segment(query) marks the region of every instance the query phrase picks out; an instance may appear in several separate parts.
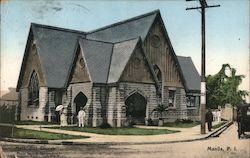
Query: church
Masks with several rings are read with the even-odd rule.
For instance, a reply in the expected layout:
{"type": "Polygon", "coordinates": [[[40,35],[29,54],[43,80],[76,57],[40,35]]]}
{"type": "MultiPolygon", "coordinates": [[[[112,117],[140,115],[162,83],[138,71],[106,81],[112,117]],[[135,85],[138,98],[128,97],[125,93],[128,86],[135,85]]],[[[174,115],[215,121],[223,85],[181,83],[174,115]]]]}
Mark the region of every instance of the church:
{"type": "Polygon", "coordinates": [[[200,77],[190,57],[177,56],[175,53],[159,10],[157,10],[88,32],[73,30],[32,23],[30,27],[18,81],[17,86],[17,92],[19,92],[16,116],[18,120],[29,120],[38,121],[59,122],[58,112],[54,109],[59,105],[63,105],[67,110],[68,124],[74,124],[77,120],[77,114],[82,106],[86,114],[85,123],[89,126],[95,127],[100,126],[104,121],[115,127],[121,127],[126,125],[128,119],[132,119],[135,124],[148,124],[149,119],[156,123],[160,116],[158,112],[154,110],[159,104],[164,105],[166,109],[161,116],[165,122],[172,122],[178,119],[186,119],[199,120],[200,81],[200,77]]]}

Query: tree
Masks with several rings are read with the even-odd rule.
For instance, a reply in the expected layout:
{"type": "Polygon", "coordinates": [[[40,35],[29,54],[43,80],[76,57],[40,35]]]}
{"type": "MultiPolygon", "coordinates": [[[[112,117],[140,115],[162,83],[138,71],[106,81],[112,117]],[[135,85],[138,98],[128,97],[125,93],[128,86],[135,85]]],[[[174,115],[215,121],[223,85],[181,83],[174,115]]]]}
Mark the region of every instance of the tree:
{"type": "Polygon", "coordinates": [[[248,92],[243,90],[239,90],[238,88],[242,81],[242,79],[246,76],[242,75],[236,75],[236,69],[232,68],[229,64],[223,64],[221,70],[216,74],[207,76],[206,80],[207,86],[206,84],[207,93],[206,104],[207,102],[207,107],[212,108],[218,108],[218,104],[219,105],[223,107],[227,102],[233,106],[237,106],[245,102],[243,98],[247,96],[248,92]],[[226,70],[230,69],[230,75],[226,74],[226,70]]]}
{"type": "Polygon", "coordinates": [[[158,121],[158,126],[163,126],[163,117],[162,119],[163,113],[167,110],[167,106],[163,105],[165,104],[159,103],[155,109],[153,109],[153,112],[155,112],[155,111],[159,113],[159,115],[160,115],[158,120],[159,122],[158,121]]]}

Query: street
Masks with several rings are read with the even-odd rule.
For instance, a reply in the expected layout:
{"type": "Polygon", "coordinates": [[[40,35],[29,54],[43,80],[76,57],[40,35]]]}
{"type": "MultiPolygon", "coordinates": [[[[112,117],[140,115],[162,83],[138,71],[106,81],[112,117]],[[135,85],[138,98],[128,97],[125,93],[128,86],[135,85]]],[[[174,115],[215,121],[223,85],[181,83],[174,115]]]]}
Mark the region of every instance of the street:
{"type": "Polygon", "coordinates": [[[112,146],[106,145],[43,145],[27,144],[0,142],[1,147],[2,146],[3,150],[7,156],[14,156],[22,158],[30,157],[34,158],[45,157],[58,157],[67,158],[71,157],[75,158],[86,157],[124,157],[124,158],[131,157],[148,157],[153,158],[164,157],[164,158],[168,157],[175,158],[175,157],[182,158],[205,158],[209,157],[234,158],[250,158],[250,133],[246,133],[247,135],[243,138],[239,140],[237,137],[237,127],[234,123],[224,132],[217,138],[211,138],[207,140],[181,143],[152,144],[138,145],[114,145],[112,146]]]}

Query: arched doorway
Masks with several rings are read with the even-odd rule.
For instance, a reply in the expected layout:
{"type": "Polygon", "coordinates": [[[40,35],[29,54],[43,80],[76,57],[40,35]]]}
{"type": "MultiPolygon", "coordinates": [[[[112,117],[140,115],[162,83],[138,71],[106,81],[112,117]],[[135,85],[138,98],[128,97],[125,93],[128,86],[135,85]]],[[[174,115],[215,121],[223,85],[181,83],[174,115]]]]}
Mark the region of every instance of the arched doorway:
{"type": "Polygon", "coordinates": [[[74,123],[77,122],[77,118],[78,112],[79,112],[81,107],[85,107],[86,104],[88,99],[87,99],[86,95],[85,95],[81,92],[79,92],[76,96],[74,100],[74,104],[75,108],[74,106],[75,111],[75,115],[76,117],[74,119],[74,123]]]}
{"type": "Polygon", "coordinates": [[[136,92],[128,97],[125,101],[126,109],[126,116],[127,118],[131,118],[134,123],[137,124],[144,124],[145,122],[146,112],[146,108],[147,102],[145,98],[140,93],[136,92]]]}

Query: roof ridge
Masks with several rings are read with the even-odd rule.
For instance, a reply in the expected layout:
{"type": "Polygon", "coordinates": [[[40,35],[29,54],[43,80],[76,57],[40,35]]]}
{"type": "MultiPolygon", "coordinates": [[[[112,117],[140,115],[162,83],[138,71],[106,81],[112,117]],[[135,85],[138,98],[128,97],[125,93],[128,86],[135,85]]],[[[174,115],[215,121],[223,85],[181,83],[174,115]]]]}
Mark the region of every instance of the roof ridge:
{"type": "Polygon", "coordinates": [[[87,32],[76,30],[70,29],[59,27],[48,25],[39,24],[35,23],[31,23],[31,26],[36,26],[44,28],[51,29],[59,31],[69,32],[76,33],[87,34],[87,32]]]}
{"type": "Polygon", "coordinates": [[[104,26],[94,30],[86,32],[87,35],[90,34],[103,30],[119,25],[120,25],[124,23],[140,19],[150,15],[156,14],[160,13],[160,10],[158,9],[144,14],[143,14],[130,18],[124,20],[108,25],[104,26]]]}
{"type": "Polygon", "coordinates": [[[110,42],[106,41],[99,40],[86,38],[80,37],[79,40],[85,40],[97,42],[102,43],[114,45],[115,43],[110,42]]]}
{"type": "Polygon", "coordinates": [[[141,37],[139,35],[138,37],[127,39],[113,43],[116,44],[117,44],[125,42],[134,40],[138,39],[138,41],[141,37]]]}

